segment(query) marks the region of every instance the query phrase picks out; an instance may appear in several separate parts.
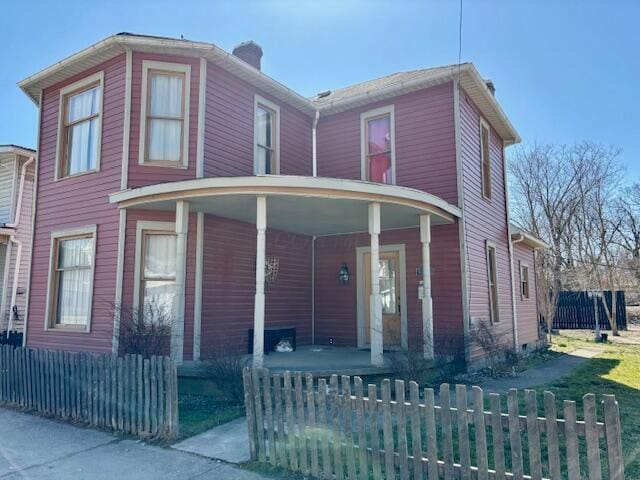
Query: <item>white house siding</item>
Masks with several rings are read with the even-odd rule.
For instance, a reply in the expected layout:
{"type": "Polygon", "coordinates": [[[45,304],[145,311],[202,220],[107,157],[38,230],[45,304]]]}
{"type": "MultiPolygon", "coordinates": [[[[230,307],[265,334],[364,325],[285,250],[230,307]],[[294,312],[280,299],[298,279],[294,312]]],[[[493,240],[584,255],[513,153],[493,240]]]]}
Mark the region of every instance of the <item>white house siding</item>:
{"type": "Polygon", "coordinates": [[[15,174],[15,158],[10,158],[12,159],[0,160],[0,224],[11,222],[12,199],[14,194],[15,174]]]}

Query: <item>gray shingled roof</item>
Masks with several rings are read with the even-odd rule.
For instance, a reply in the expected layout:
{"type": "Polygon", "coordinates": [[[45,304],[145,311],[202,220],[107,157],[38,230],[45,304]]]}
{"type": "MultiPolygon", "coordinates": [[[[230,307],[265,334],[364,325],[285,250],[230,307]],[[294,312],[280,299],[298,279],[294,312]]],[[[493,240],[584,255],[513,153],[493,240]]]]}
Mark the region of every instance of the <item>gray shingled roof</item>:
{"type": "Polygon", "coordinates": [[[318,107],[332,103],[336,103],[351,97],[368,93],[411,81],[428,80],[442,75],[455,73],[458,68],[458,64],[445,66],[400,72],[375,79],[363,82],[332,91],[329,95],[320,98],[318,95],[308,98],[318,107]]]}

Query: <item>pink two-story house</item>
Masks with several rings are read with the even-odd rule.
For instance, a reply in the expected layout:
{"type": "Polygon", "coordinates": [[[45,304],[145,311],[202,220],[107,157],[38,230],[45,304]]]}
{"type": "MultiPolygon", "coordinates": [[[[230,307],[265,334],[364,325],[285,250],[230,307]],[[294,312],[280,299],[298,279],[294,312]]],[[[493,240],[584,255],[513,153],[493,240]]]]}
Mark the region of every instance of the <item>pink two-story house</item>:
{"type": "Polygon", "coordinates": [[[119,351],[119,315],[114,315],[113,304],[141,308],[151,305],[171,314],[171,355],[179,361],[199,360],[223,349],[252,352],[255,364],[263,364],[264,332],[279,326],[294,331],[298,345],[334,345],[367,351],[372,365],[383,365],[385,350],[418,349],[428,358],[463,346],[471,360],[482,355],[469,336],[474,324],[486,320],[516,349],[539,341],[533,254],[543,243],[509,225],[504,149],[520,140],[495,98],[493,85],[484,81],[472,63],[404,72],[305,99],[260,70],[261,48],[251,41],[240,45],[231,54],[210,43],[118,33],[26,79],[18,84],[40,108],[34,245],[26,342],[28,346],[99,352],[119,351]]]}

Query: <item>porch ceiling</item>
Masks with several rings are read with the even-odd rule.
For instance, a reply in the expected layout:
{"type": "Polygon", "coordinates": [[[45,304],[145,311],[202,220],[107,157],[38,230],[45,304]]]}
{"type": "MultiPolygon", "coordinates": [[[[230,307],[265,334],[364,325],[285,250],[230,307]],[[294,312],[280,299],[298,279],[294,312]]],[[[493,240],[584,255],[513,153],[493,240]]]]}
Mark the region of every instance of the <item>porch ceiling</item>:
{"type": "Polygon", "coordinates": [[[427,213],[432,214],[432,225],[452,223],[459,213],[457,208],[430,194],[409,188],[338,179],[282,176],[262,176],[256,177],[210,178],[156,185],[111,194],[111,202],[119,204],[123,208],[174,211],[176,200],[189,200],[191,210],[255,224],[256,214],[256,195],[267,195],[267,227],[304,235],[328,235],[344,233],[363,232],[368,231],[368,203],[375,202],[381,203],[381,226],[383,230],[419,226],[419,215],[427,213]]]}

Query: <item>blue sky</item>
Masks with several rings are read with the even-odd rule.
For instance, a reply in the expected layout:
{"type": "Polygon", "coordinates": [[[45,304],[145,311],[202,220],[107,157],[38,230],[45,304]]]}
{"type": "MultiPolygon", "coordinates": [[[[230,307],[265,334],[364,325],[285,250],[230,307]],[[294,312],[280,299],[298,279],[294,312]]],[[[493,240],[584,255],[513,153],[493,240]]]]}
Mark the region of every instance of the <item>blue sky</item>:
{"type": "MultiPolygon", "coordinates": [[[[68,1],[47,2],[3,1],[3,38],[0,49],[0,142],[35,146],[37,109],[17,87],[16,82],[111,34],[123,31],[178,37],[212,42],[230,51],[239,42],[252,38],[264,47],[263,71],[305,96],[403,70],[458,62],[458,1],[380,1],[376,0],[302,1],[165,1],[68,1]]],[[[498,0],[464,0],[462,61],[473,61],[484,77],[493,79],[497,87],[496,95],[525,142],[564,143],[587,140],[620,147],[631,179],[640,179],[640,63],[639,2],[635,0],[602,1],[498,0]]]]}

